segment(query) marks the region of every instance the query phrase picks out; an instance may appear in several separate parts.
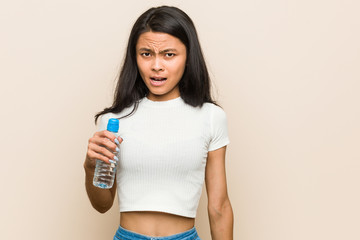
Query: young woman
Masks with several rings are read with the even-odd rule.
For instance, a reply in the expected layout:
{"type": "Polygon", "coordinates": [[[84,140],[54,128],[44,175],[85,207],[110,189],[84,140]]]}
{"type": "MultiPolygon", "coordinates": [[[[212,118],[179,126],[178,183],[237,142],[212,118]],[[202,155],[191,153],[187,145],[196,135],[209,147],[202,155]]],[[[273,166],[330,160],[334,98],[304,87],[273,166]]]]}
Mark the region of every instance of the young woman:
{"type": "Polygon", "coordinates": [[[225,152],[228,141],[226,116],[223,110],[215,104],[210,95],[210,80],[200,46],[195,28],[190,18],[178,8],[163,6],[156,8],[151,8],[140,16],[134,25],[130,35],[125,58],[116,89],[113,105],[97,114],[95,119],[99,121],[99,130],[89,140],[88,149],[84,166],[86,174],[86,189],[90,200],[94,208],[102,213],[110,209],[117,190],[120,212],[120,226],[113,239],[156,239],[189,240],[200,239],[194,227],[195,218],[204,180],[208,197],[208,209],[212,240],[233,240],[233,214],[227,191],[225,171],[225,152]],[[118,162],[115,184],[111,189],[101,189],[92,185],[96,158],[108,163],[110,159],[118,162]],[[105,130],[109,118],[120,118],[119,138],[105,130]]]}

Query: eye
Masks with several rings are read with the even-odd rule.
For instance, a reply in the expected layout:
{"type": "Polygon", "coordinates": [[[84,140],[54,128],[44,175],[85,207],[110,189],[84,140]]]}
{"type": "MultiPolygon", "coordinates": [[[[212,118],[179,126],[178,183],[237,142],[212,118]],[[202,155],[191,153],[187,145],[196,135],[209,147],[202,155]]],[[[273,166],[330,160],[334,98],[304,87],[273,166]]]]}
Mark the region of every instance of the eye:
{"type": "Polygon", "coordinates": [[[145,57],[149,57],[150,55],[150,53],[148,52],[143,52],[145,53],[141,53],[140,55],[145,57]]]}
{"type": "Polygon", "coordinates": [[[176,55],[173,53],[166,53],[165,56],[169,58],[174,57],[176,55]]]}

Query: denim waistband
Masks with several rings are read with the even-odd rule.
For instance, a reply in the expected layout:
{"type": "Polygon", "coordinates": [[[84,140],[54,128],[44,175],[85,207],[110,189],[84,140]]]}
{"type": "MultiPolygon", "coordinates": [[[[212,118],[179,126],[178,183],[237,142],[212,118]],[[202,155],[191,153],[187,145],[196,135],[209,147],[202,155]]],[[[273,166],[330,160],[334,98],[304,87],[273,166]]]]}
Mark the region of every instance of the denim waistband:
{"type": "Polygon", "coordinates": [[[136,233],[123,228],[120,225],[114,237],[114,240],[193,240],[200,239],[195,228],[195,227],[187,231],[173,235],[169,236],[161,237],[156,237],[148,236],[136,233]]]}

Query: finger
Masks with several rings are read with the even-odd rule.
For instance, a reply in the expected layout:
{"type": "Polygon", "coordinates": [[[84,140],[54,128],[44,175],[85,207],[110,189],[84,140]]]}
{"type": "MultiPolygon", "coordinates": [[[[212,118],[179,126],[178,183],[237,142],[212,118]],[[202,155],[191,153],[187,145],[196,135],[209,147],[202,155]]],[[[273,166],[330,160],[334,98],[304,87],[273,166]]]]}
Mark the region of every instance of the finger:
{"type": "Polygon", "coordinates": [[[108,159],[114,160],[115,159],[115,155],[110,150],[105,147],[100,146],[96,144],[90,143],[88,146],[89,151],[91,151],[104,156],[108,159]]]}
{"type": "Polygon", "coordinates": [[[97,132],[98,134],[98,136],[107,138],[111,140],[113,142],[115,141],[116,137],[117,136],[113,135],[115,134],[109,131],[105,130],[103,131],[97,132]]]}
{"type": "Polygon", "coordinates": [[[116,144],[112,141],[109,139],[105,137],[94,137],[89,140],[89,145],[90,143],[95,144],[104,147],[108,148],[109,149],[113,152],[116,152],[117,150],[117,144],[116,144]]]}
{"type": "Polygon", "coordinates": [[[110,161],[110,159],[105,156],[94,151],[90,150],[89,152],[88,150],[88,156],[91,160],[96,161],[94,160],[99,160],[103,161],[107,163],[110,163],[109,159],[110,161]]]}
{"type": "Polygon", "coordinates": [[[119,137],[117,137],[117,139],[119,142],[120,145],[123,141],[123,137],[122,139],[119,135],[119,137]]]}

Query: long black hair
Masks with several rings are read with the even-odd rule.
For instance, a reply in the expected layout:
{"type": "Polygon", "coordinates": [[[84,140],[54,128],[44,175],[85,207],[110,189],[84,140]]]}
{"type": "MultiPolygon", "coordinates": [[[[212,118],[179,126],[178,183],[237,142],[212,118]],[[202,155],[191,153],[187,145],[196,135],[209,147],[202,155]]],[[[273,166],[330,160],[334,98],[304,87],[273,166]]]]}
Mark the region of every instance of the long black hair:
{"type": "Polygon", "coordinates": [[[136,111],[139,101],[148,94],[148,90],[139,73],[136,58],[136,47],[139,37],[142,33],[151,31],[165,33],[169,34],[177,38],[186,46],[187,54],[185,71],[179,83],[179,89],[181,98],[188,104],[195,107],[201,106],[206,102],[215,103],[212,99],[210,91],[210,79],[198,38],[194,24],[188,15],[177,7],[161,6],[162,7],[151,8],[145,12],[138,18],[133,27],[130,34],[124,61],[116,87],[112,106],[103,110],[95,115],[95,123],[98,117],[109,112],[118,113],[124,109],[133,105],[135,106],[129,116],[136,111]]]}

